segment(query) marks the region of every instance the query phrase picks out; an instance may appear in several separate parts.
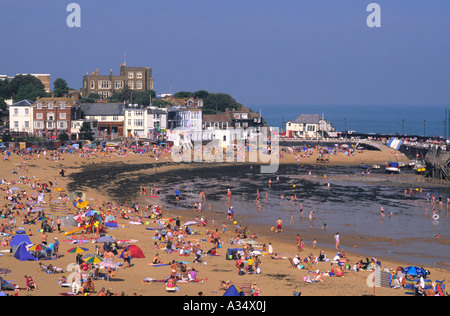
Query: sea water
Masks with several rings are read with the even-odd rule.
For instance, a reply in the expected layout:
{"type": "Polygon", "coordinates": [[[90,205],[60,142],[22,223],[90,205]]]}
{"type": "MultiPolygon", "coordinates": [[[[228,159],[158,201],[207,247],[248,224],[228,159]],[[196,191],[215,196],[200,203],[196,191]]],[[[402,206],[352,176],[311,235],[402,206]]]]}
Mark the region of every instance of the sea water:
{"type": "MultiPolygon", "coordinates": [[[[207,211],[207,205],[202,205],[202,215],[219,223],[225,221],[228,206],[232,205],[236,216],[245,215],[250,228],[252,224],[265,225],[269,229],[279,217],[283,220],[286,234],[291,234],[294,242],[296,233],[321,236],[318,240],[321,246],[334,248],[333,233],[340,232],[343,247],[347,250],[355,250],[376,257],[387,258],[416,263],[443,266],[450,265],[449,238],[445,236],[450,228],[450,218],[445,199],[450,196],[450,187],[414,182],[415,176],[411,169],[406,169],[399,175],[387,175],[382,169],[363,176],[360,167],[304,166],[300,169],[298,165],[281,165],[276,174],[260,174],[257,166],[250,170],[249,165],[234,166],[166,172],[158,184],[166,193],[161,196],[168,208],[193,208],[195,203],[199,201],[200,190],[205,190],[207,203],[211,202],[213,213],[207,211]],[[443,207],[435,206],[440,217],[438,221],[432,219],[432,205],[425,200],[427,192],[436,196],[442,195],[444,202],[443,207]],[[172,192],[175,188],[180,190],[181,202],[175,204],[172,192]],[[261,208],[256,207],[256,193],[259,189],[261,208]],[[233,192],[229,205],[226,195],[228,188],[233,192]],[[297,204],[291,204],[290,198],[297,194],[297,204]],[[300,202],[303,206],[303,218],[300,220],[300,202]],[[311,209],[314,213],[312,222],[308,219],[311,209]],[[266,192],[270,193],[267,204],[264,201],[266,192]],[[281,195],[284,195],[284,205],[280,207],[281,195]],[[322,227],[326,221],[328,232],[324,232],[322,227]],[[439,232],[444,236],[440,239],[434,238],[439,232]],[[270,192],[268,182],[270,178],[272,182],[270,192]],[[381,216],[381,207],[383,207],[385,216],[381,216]],[[422,194],[417,190],[424,185],[422,194]],[[294,219],[294,223],[290,223],[291,215],[294,219]],[[408,193],[411,188],[413,194],[408,193]]],[[[309,244],[313,240],[303,240],[309,244]]]]}
{"type": "Polygon", "coordinates": [[[301,114],[316,114],[323,115],[325,119],[332,123],[332,126],[338,131],[354,130],[361,133],[400,134],[423,136],[438,136],[447,137],[450,133],[450,106],[430,105],[414,105],[410,106],[400,105],[364,105],[318,105],[313,106],[301,105],[249,105],[253,110],[261,114],[269,125],[275,127],[285,130],[285,122],[292,121],[301,114]],[[447,122],[445,114],[447,109],[447,122]]]}

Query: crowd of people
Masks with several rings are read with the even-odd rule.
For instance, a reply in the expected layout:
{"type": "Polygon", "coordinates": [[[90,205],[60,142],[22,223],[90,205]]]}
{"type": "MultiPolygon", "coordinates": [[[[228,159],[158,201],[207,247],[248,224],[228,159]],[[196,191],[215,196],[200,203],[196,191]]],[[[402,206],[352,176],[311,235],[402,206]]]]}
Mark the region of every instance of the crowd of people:
{"type": "MultiPolygon", "coordinates": [[[[162,207],[153,203],[141,208],[138,202],[128,205],[119,205],[109,202],[100,203],[96,201],[89,206],[71,214],[78,218],[79,227],[87,227],[73,235],[73,241],[90,240],[92,236],[97,239],[108,231],[104,223],[106,217],[112,215],[123,220],[130,220],[141,224],[150,219],[157,221],[162,226],[150,235],[155,241],[152,265],[166,264],[161,258],[160,253],[171,254],[192,258],[192,266],[178,260],[171,260],[169,264],[170,269],[164,281],[167,289],[173,290],[181,282],[201,282],[207,278],[201,272],[201,264],[206,256],[218,256],[220,248],[235,245],[242,246],[243,250],[236,259],[234,274],[239,276],[262,273],[262,264],[267,251],[267,260],[285,260],[275,252],[272,243],[257,245],[263,249],[255,255],[254,243],[258,238],[255,233],[250,233],[247,227],[236,225],[236,219],[234,210],[230,203],[232,199],[231,189],[227,189],[226,195],[228,202],[228,214],[222,225],[207,221],[206,216],[209,209],[204,191],[200,193],[199,201],[194,205],[195,211],[204,215],[196,217],[195,224],[183,226],[179,217],[164,221],[162,207]],[[234,235],[228,242],[221,238],[226,233],[227,222],[237,226],[234,235]],[[197,235],[203,243],[190,241],[188,236],[197,235]],[[99,215],[83,216],[87,212],[95,209],[99,215]]],[[[48,233],[61,232],[62,223],[59,216],[53,216],[44,211],[42,205],[47,205],[55,198],[69,204],[73,203],[65,193],[55,191],[61,179],[41,180],[29,175],[28,161],[47,157],[55,161],[64,160],[65,153],[58,151],[45,151],[33,153],[24,151],[15,153],[23,158],[22,168],[16,166],[14,179],[2,179],[0,187],[4,203],[0,211],[2,222],[0,228],[2,235],[1,246],[7,248],[19,224],[32,228],[28,230],[28,235],[48,246],[52,240],[52,256],[57,260],[59,255],[59,241],[56,237],[50,239],[48,233]],[[40,238],[34,235],[36,225],[40,225],[40,238]],[[24,185],[27,189],[13,188],[24,185]]],[[[326,276],[340,277],[352,271],[356,272],[365,271],[371,266],[378,264],[376,260],[355,262],[351,264],[340,244],[340,234],[336,232],[334,236],[337,253],[331,260],[322,250],[318,255],[302,255],[306,245],[298,234],[295,249],[300,253],[291,259],[293,267],[311,271],[310,281],[326,282],[326,276]],[[315,265],[330,262],[325,272],[315,269],[315,265]]],[[[82,294],[103,296],[120,295],[95,286],[96,281],[105,278],[114,278],[118,272],[112,268],[106,269],[106,273],[101,273],[98,265],[87,262],[81,253],[74,257],[81,274],[79,287],[74,289],[82,294]]],[[[96,254],[103,260],[116,261],[119,251],[123,249],[123,263],[118,265],[123,269],[132,269],[131,254],[124,244],[117,242],[96,244],[96,254]]],[[[112,155],[117,153],[107,150],[102,153],[83,149],[71,152],[89,160],[99,155],[112,155]]],[[[149,194],[158,196],[161,192],[161,188],[150,188],[140,185],[139,197],[144,198],[149,194]]],[[[28,275],[24,278],[27,291],[39,290],[34,278],[28,275]]],[[[62,270],[50,264],[45,266],[40,263],[42,271],[61,274],[62,270]]],[[[166,149],[156,149],[147,154],[154,158],[169,153],[166,149]]],[[[400,272],[392,273],[392,278],[398,280],[400,287],[405,285],[400,272]]],[[[262,291],[255,281],[252,285],[252,295],[261,295],[262,291]]],[[[273,231],[283,233],[283,221],[279,218],[273,231]]],[[[64,275],[59,280],[60,284],[74,283],[64,275]]],[[[61,178],[66,176],[66,172],[62,167],[58,172],[61,178]]],[[[225,290],[229,288],[230,282],[224,282],[220,287],[225,290]]],[[[314,241],[311,249],[316,249],[318,241],[314,241]]],[[[180,193],[177,189],[175,198],[178,202],[180,193]]],[[[297,206],[297,197],[290,199],[297,206]]],[[[258,190],[257,204],[260,198],[258,190]]]]}

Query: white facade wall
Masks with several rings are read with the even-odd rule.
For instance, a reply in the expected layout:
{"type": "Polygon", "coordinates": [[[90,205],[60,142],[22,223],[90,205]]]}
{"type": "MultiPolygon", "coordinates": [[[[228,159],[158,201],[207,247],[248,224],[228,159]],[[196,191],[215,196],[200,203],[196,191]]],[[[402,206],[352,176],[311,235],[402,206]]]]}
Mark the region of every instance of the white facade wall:
{"type": "Polygon", "coordinates": [[[10,131],[18,132],[22,132],[33,133],[33,110],[32,106],[17,106],[11,105],[9,108],[10,131]]]}

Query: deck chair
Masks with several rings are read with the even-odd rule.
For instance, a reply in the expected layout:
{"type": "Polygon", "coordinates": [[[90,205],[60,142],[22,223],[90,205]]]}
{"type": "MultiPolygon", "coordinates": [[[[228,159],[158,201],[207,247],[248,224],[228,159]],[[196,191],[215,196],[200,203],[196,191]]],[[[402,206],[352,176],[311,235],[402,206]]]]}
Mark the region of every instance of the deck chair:
{"type": "Polygon", "coordinates": [[[420,279],[416,279],[410,280],[412,279],[406,279],[404,288],[405,290],[405,294],[410,295],[416,295],[416,292],[415,285],[419,280],[420,279]]]}
{"type": "Polygon", "coordinates": [[[424,290],[433,289],[432,283],[431,279],[424,279],[425,287],[424,285],[424,290]]]}
{"type": "Polygon", "coordinates": [[[441,296],[448,295],[448,293],[446,293],[445,288],[445,279],[441,281],[437,280],[435,281],[436,287],[436,288],[441,296]]]}

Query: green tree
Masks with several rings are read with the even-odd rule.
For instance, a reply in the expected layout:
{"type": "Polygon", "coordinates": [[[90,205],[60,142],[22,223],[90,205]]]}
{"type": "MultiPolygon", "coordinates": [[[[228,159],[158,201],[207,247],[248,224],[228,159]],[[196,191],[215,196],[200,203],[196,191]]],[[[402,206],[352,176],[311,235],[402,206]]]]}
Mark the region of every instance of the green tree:
{"type": "Polygon", "coordinates": [[[64,97],[69,92],[69,88],[67,83],[64,79],[60,78],[57,78],[54,82],[54,88],[53,93],[55,97],[64,97]]]}
{"type": "Polygon", "coordinates": [[[0,110],[4,112],[7,110],[7,105],[3,97],[0,96],[0,110]]]}
{"type": "Polygon", "coordinates": [[[35,85],[31,83],[27,83],[29,84],[22,85],[18,88],[17,92],[14,95],[14,102],[17,102],[22,100],[27,99],[34,101],[39,97],[43,97],[47,95],[47,94],[44,90],[44,89],[39,88],[35,85]]]}
{"type": "Polygon", "coordinates": [[[152,105],[157,107],[160,108],[165,108],[170,107],[170,102],[163,100],[157,99],[152,101],[152,105]]]}
{"type": "Polygon", "coordinates": [[[188,98],[193,96],[193,93],[191,92],[185,91],[181,91],[174,94],[175,99],[176,98],[188,98]]]}
{"type": "Polygon", "coordinates": [[[83,121],[81,128],[80,126],[79,139],[84,140],[92,140],[94,139],[93,134],[94,134],[92,130],[91,123],[86,121],[84,123],[83,121]]]}
{"type": "Polygon", "coordinates": [[[218,112],[223,112],[226,108],[230,109],[234,108],[238,108],[238,105],[235,99],[228,94],[222,93],[210,93],[204,100],[204,104],[203,108],[205,109],[209,109],[214,110],[218,112]]]}
{"type": "Polygon", "coordinates": [[[28,90],[32,90],[37,92],[38,96],[42,96],[46,95],[45,88],[44,84],[37,78],[31,75],[16,75],[9,83],[9,87],[10,91],[9,91],[13,96],[14,94],[14,100],[18,100],[15,96],[19,91],[22,87],[29,86],[33,86],[34,89],[31,89],[28,87],[28,90]]]}
{"type": "Polygon", "coordinates": [[[2,97],[4,99],[10,99],[10,98],[12,95],[10,90],[10,86],[8,81],[6,80],[0,80],[0,97],[2,97]]]}
{"type": "Polygon", "coordinates": [[[96,100],[100,100],[100,95],[97,93],[90,93],[88,97],[88,99],[96,100]]]}
{"type": "Polygon", "coordinates": [[[208,98],[209,92],[205,90],[200,90],[198,91],[197,91],[193,93],[193,97],[196,99],[205,99],[207,96],[208,98]]]}
{"type": "Polygon", "coordinates": [[[109,102],[120,102],[120,103],[124,102],[148,106],[152,100],[156,97],[156,93],[152,90],[146,91],[140,91],[132,90],[126,86],[122,89],[114,92],[112,96],[109,98],[109,102]]]}
{"type": "Polygon", "coordinates": [[[67,133],[63,132],[64,133],[59,134],[58,139],[61,141],[68,141],[69,139],[69,135],[67,133]]]}

